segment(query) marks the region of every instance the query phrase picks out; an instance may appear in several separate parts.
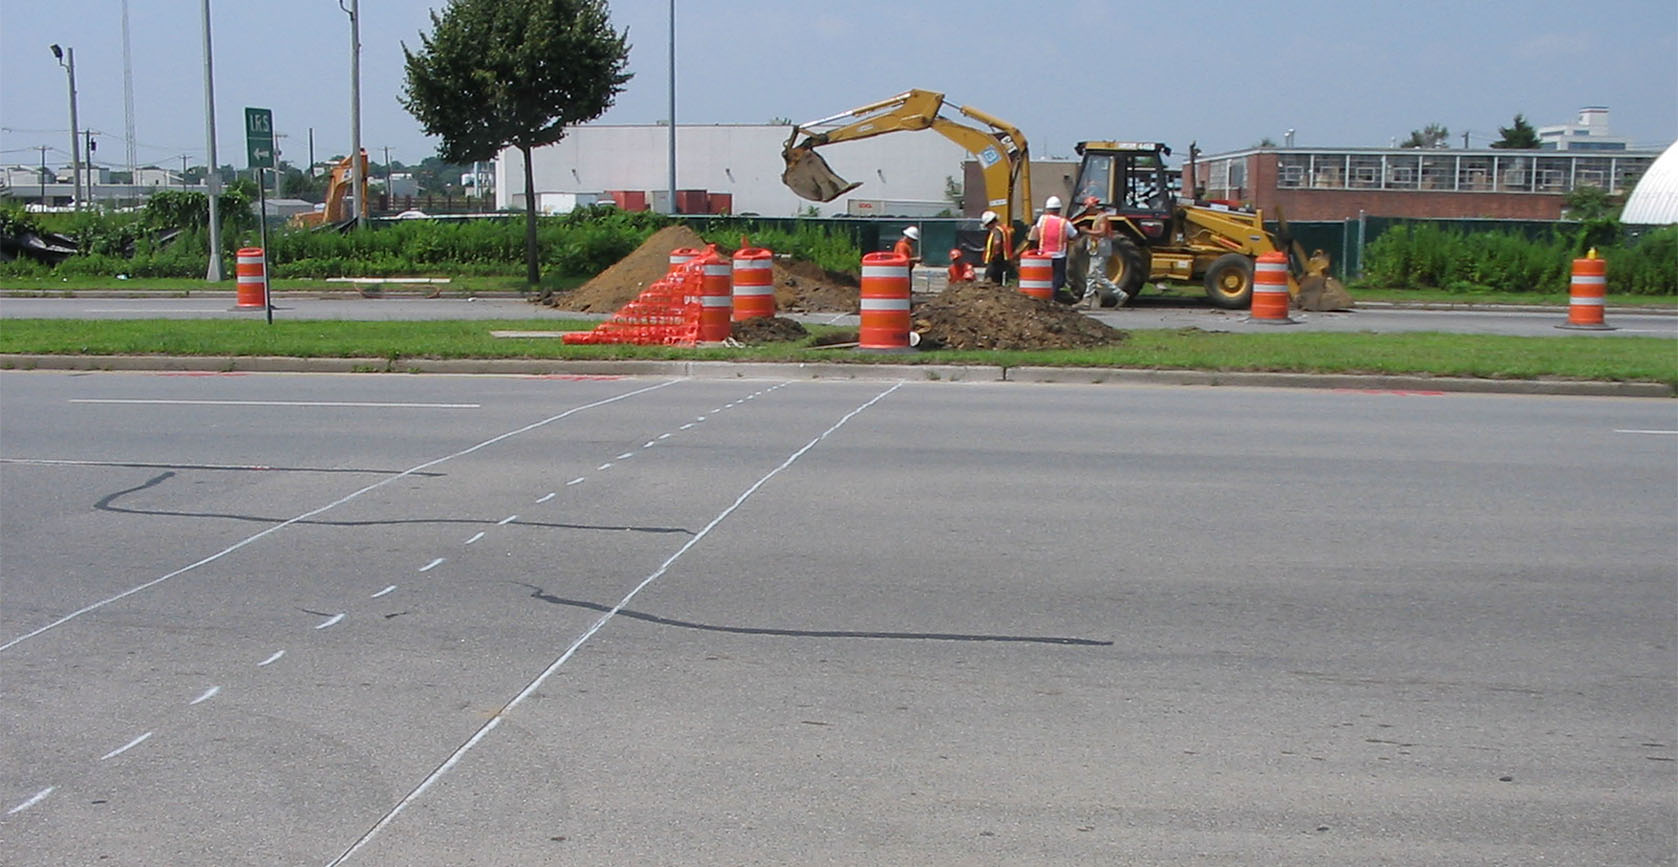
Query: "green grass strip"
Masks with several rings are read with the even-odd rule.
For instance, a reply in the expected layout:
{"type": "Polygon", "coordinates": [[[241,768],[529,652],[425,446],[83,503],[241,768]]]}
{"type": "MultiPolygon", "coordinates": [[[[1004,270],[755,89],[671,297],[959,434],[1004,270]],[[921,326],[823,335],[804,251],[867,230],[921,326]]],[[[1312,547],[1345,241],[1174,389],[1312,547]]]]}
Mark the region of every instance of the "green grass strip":
{"type": "MultiPolygon", "coordinates": [[[[112,320],[0,319],[0,353],[62,355],[276,356],[305,358],[430,359],[672,359],[803,362],[982,364],[992,365],[1394,374],[1522,379],[1550,378],[1665,383],[1678,389],[1678,342],[1666,338],[1576,334],[1539,337],[1426,333],[1375,334],[1306,332],[1234,334],[1195,330],[1134,330],[1121,344],[1097,349],[1016,351],[937,351],[902,354],[875,354],[790,343],[741,348],[697,348],[618,346],[568,346],[557,338],[495,338],[491,331],[586,330],[595,323],[577,320],[394,321],[390,322],[278,320],[271,326],[255,317],[249,320],[112,320]]],[[[817,327],[815,333],[839,330],[817,327]]]]}

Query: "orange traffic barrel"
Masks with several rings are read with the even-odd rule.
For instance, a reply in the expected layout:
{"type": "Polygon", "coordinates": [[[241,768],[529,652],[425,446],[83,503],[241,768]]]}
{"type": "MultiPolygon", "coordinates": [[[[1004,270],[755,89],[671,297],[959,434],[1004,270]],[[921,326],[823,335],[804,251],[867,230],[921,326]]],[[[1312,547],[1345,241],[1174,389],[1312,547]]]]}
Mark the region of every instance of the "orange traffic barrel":
{"type": "Polygon", "coordinates": [[[722,342],[731,335],[732,295],[731,266],[712,250],[699,260],[703,272],[699,296],[701,305],[698,338],[699,342],[722,342]]]}
{"type": "Polygon", "coordinates": [[[908,259],[895,253],[879,252],[863,256],[861,265],[859,349],[881,351],[907,351],[910,346],[910,267],[908,259]]]}
{"type": "Polygon", "coordinates": [[[668,274],[673,274],[683,265],[703,256],[706,251],[694,248],[679,248],[672,251],[669,256],[669,265],[668,274]]]}
{"type": "Polygon", "coordinates": [[[773,254],[768,249],[754,248],[743,248],[735,252],[732,259],[732,322],[757,317],[773,317],[776,313],[772,268],[773,254]]]}
{"type": "Polygon", "coordinates": [[[1589,330],[1613,330],[1605,323],[1606,261],[1599,258],[1594,248],[1588,252],[1587,257],[1573,260],[1570,285],[1570,300],[1568,320],[1561,328],[1589,330]]]}
{"type": "Polygon", "coordinates": [[[1287,255],[1278,250],[1259,255],[1256,260],[1252,286],[1249,321],[1272,324],[1297,324],[1289,315],[1288,264],[1287,255]]]}
{"type": "Polygon", "coordinates": [[[236,296],[236,308],[244,308],[267,309],[267,284],[264,248],[242,248],[237,251],[236,270],[237,291],[236,296]]]}
{"type": "Polygon", "coordinates": [[[1036,298],[1052,301],[1054,296],[1053,283],[1053,271],[1052,256],[1034,251],[1028,251],[1021,255],[1019,266],[1019,291],[1023,294],[1036,298]]]}

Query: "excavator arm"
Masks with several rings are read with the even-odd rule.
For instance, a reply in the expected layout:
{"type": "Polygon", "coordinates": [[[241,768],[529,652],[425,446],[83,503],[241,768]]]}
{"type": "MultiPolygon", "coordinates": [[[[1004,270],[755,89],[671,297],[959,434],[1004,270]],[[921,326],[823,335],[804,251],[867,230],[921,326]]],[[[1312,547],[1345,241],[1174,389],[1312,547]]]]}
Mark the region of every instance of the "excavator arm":
{"type": "Polygon", "coordinates": [[[910,90],[891,98],[794,127],[783,149],[783,182],[800,197],[826,203],[858,187],[860,183],[848,182],[835,173],[816,149],[824,146],[897,132],[931,129],[975,155],[985,182],[987,207],[1029,224],[1031,213],[1028,143],[1019,129],[983,111],[965,106],[953,106],[964,116],[983,124],[984,128],[967,125],[939,114],[945,103],[943,94],[920,90],[910,90]],[[850,118],[850,123],[824,129],[850,118]]]}

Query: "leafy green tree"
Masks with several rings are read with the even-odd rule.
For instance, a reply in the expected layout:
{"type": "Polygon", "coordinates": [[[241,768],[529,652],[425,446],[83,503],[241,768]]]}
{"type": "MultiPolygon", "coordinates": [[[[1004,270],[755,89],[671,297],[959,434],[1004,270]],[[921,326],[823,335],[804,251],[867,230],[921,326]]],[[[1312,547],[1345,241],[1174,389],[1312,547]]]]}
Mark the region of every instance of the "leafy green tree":
{"type": "Polygon", "coordinates": [[[1408,139],[1399,146],[1403,148],[1416,148],[1435,149],[1448,147],[1449,131],[1445,126],[1437,123],[1431,123],[1421,130],[1413,130],[1408,139]]]}
{"type": "Polygon", "coordinates": [[[456,164],[491,159],[505,147],[516,147],[523,157],[526,212],[526,278],[533,287],[541,282],[537,244],[537,206],[531,158],[532,149],[562,140],[568,126],[596,119],[608,109],[631,76],[626,70],[629,47],[626,34],[612,30],[605,0],[451,0],[441,13],[431,12],[432,34],[421,34],[421,51],[410,51],[404,43],[406,79],[401,102],[427,133],[441,137],[439,156],[456,164]]]}
{"type": "Polygon", "coordinates": [[[1491,148],[1502,149],[1539,149],[1540,141],[1536,131],[1526,120],[1523,115],[1518,113],[1514,117],[1512,127],[1499,127],[1500,139],[1490,145],[1491,148]]]}

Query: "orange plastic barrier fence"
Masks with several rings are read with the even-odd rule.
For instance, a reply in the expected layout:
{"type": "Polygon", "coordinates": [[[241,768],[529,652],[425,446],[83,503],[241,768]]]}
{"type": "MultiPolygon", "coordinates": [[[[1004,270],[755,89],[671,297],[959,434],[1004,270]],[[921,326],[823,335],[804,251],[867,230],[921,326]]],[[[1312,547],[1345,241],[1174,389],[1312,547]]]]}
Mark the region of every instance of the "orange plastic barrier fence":
{"type": "Polygon", "coordinates": [[[590,331],[566,333],[561,339],[567,344],[618,344],[695,346],[698,340],[701,306],[699,302],[703,272],[700,265],[689,262],[667,277],[651,284],[636,297],[590,331]]]}

